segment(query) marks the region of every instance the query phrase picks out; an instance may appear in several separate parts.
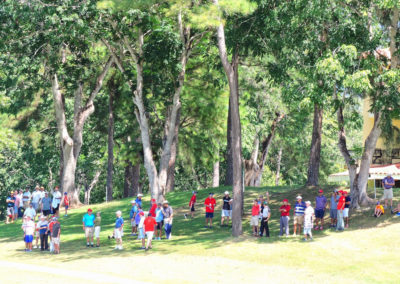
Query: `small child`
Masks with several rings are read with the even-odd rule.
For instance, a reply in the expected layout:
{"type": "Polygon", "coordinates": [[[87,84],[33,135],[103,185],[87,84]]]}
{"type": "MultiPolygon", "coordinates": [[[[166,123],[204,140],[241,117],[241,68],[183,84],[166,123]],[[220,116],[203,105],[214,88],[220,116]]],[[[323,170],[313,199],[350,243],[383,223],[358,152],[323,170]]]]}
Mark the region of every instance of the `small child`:
{"type": "Polygon", "coordinates": [[[144,212],[142,211],[138,213],[138,215],[140,219],[138,224],[138,228],[139,232],[138,239],[141,240],[142,244],[142,245],[141,249],[145,249],[145,242],[144,225],[145,218],[144,216],[144,212]]]}
{"type": "MultiPolygon", "coordinates": [[[[195,207],[197,196],[197,191],[193,191],[192,194],[192,196],[189,203],[190,213],[191,211],[191,217],[194,218],[195,211],[195,207]]],[[[186,218],[186,213],[185,216],[186,218]]]]}
{"type": "Polygon", "coordinates": [[[52,238],[53,226],[55,222],[55,218],[54,216],[50,219],[51,221],[49,222],[48,229],[47,233],[50,239],[50,252],[54,252],[54,244],[52,238]]]}
{"type": "Polygon", "coordinates": [[[314,214],[314,210],[311,205],[311,203],[310,201],[306,201],[306,208],[304,212],[304,241],[307,241],[308,239],[308,235],[310,238],[310,240],[313,240],[312,235],[313,224],[314,214]]]}
{"type": "Polygon", "coordinates": [[[379,217],[384,214],[384,209],[382,205],[381,205],[379,201],[378,201],[374,211],[374,217],[378,218],[379,217]]]}
{"type": "MultiPolygon", "coordinates": [[[[136,214],[135,217],[135,221],[136,227],[138,227],[141,220],[140,212],[144,212],[143,211],[141,208],[141,206],[137,206],[138,209],[136,214]]],[[[136,231],[137,233],[137,228],[136,231]]]]}
{"type": "Polygon", "coordinates": [[[255,199],[253,203],[252,210],[252,214],[250,224],[252,226],[253,230],[253,235],[256,237],[258,237],[258,232],[257,234],[259,222],[260,206],[257,199],[255,199]]]}
{"type": "Polygon", "coordinates": [[[121,211],[117,211],[116,214],[116,219],[114,232],[114,236],[116,240],[116,245],[115,249],[117,250],[121,250],[123,249],[122,242],[122,231],[124,223],[124,221],[122,217],[121,218],[122,213],[121,211]]]}
{"type": "Polygon", "coordinates": [[[133,236],[137,235],[137,226],[135,220],[138,210],[138,208],[135,200],[132,200],[131,203],[132,207],[130,213],[131,225],[132,229],[131,236],[133,236]]]}
{"type": "Polygon", "coordinates": [[[60,241],[61,227],[57,217],[55,217],[53,218],[54,222],[52,228],[52,234],[51,232],[53,246],[54,248],[54,252],[55,254],[59,254],[60,252],[60,241]]]}
{"type": "Polygon", "coordinates": [[[264,205],[262,211],[262,218],[260,228],[260,237],[262,237],[265,231],[267,239],[268,238],[270,237],[269,232],[269,227],[268,222],[271,216],[271,212],[267,204],[267,201],[264,201],[264,205]]]}
{"type": "Polygon", "coordinates": [[[69,216],[67,215],[69,206],[69,200],[67,192],[64,192],[64,196],[63,200],[65,211],[65,217],[69,216]]]}
{"type": "Polygon", "coordinates": [[[162,204],[160,203],[158,203],[158,206],[156,210],[156,218],[155,218],[157,223],[155,237],[156,240],[161,240],[163,226],[164,222],[163,220],[164,218],[162,210],[162,204]],[[158,238],[157,236],[158,234],[158,238]]]}
{"type": "Polygon", "coordinates": [[[32,247],[33,237],[36,227],[34,222],[32,221],[30,216],[25,216],[24,218],[25,222],[23,224],[21,228],[23,229],[24,233],[25,251],[26,252],[30,252],[32,251],[32,247]]]}
{"type": "Polygon", "coordinates": [[[100,247],[100,239],[101,223],[101,211],[97,212],[96,217],[94,223],[94,227],[95,225],[94,231],[95,237],[97,242],[96,247],[100,247]]]}
{"type": "Polygon", "coordinates": [[[152,241],[154,233],[155,225],[156,227],[157,223],[151,213],[149,213],[144,221],[143,226],[144,224],[144,230],[146,234],[147,238],[147,242],[146,249],[147,250],[152,248],[152,241]]]}
{"type": "Polygon", "coordinates": [[[37,228],[39,229],[40,239],[40,247],[41,251],[48,250],[48,232],[47,234],[48,228],[48,222],[46,216],[42,215],[40,218],[40,220],[37,224],[37,228]]]}

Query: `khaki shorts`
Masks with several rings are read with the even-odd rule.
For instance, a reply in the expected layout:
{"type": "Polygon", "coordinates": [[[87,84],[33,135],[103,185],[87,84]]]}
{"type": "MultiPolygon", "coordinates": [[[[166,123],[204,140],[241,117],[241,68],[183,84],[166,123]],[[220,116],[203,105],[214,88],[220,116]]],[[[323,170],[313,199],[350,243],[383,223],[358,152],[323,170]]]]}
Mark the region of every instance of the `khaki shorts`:
{"type": "Polygon", "coordinates": [[[250,225],[253,226],[258,226],[259,222],[259,220],[258,216],[252,216],[251,218],[250,225]]]}
{"type": "Polygon", "coordinates": [[[294,225],[302,225],[304,222],[304,217],[303,215],[301,216],[294,216],[294,225]]]}
{"type": "Polygon", "coordinates": [[[393,199],[393,190],[391,189],[384,189],[384,192],[383,199],[393,199]]]}
{"type": "Polygon", "coordinates": [[[94,231],[94,227],[85,227],[85,236],[86,238],[90,238],[93,237],[94,231]]]}
{"type": "Polygon", "coordinates": [[[53,244],[57,244],[56,245],[60,244],[60,238],[59,237],[57,238],[53,237],[52,240],[53,244]]]}

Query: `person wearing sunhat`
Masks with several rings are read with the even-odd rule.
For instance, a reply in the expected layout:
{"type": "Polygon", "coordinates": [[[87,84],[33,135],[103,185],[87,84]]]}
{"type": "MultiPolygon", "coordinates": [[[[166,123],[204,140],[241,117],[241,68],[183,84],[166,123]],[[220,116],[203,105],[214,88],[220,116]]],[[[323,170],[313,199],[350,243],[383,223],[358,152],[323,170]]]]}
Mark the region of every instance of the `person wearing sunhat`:
{"type": "Polygon", "coordinates": [[[132,229],[131,236],[133,236],[137,234],[137,227],[135,219],[138,212],[138,208],[135,200],[133,200],[130,202],[132,207],[131,206],[130,215],[131,225],[132,229]]]}
{"type": "Polygon", "coordinates": [[[390,202],[390,207],[392,210],[393,196],[393,191],[392,189],[395,184],[395,182],[393,178],[391,173],[389,173],[382,181],[382,183],[384,190],[383,198],[385,201],[384,209],[387,209],[388,203],[389,200],[390,202]]]}
{"type": "Polygon", "coordinates": [[[289,219],[291,207],[288,202],[288,199],[284,199],[283,201],[283,205],[281,206],[279,210],[281,214],[280,221],[280,232],[279,236],[282,237],[285,231],[286,237],[290,236],[289,235],[289,219]]]}
{"type": "Polygon", "coordinates": [[[205,228],[212,228],[212,220],[214,216],[214,210],[216,205],[216,201],[213,197],[214,193],[210,192],[208,197],[206,198],[204,202],[205,208],[205,228]]]}
{"type": "Polygon", "coordinates": [[[301,229],[304,222],[304,212],[306,208],[306,204],[302,201],[302,197],[300,195],[296,197],[296,202],[294,206],[294,231],[293,236],[297,236],[297,230],[299,233],[300,236],[301,234],[301,229]]]}
{"type": "Polygon", "coordinates": [[[94,225],[95,217],[93,213],[92,215],[92,209],[89,208],[87,212],[83,217],[82,221],[83,225],[83,230],[85,233],[85,235],[87,242],[86,246],[89,247],[89,246],[94,247],[94,241],[93,243],[94,233],[94,225]]]}
{"type": "Polygon", "coordinates": [[[323,230],[324,222],[324,217],[326,208],[328,204],[327,202],[327,198],[324,196],[323,191],[322,189],[319,189],[318,194],[317,198],[316,196],[315,210],[316,224],[315,229],[318,230],[318,225],[320,221],[320,225],[319,230],[323,230]]]}
{"type": "Polygon", "coordinates": [[[343,209],[344,211],[345,203],[345,195],[344,197],[343,192],[342,190],[338,192],[339,194],[339,198],[337,206],[337,222],[336,231],[340,231],[344,230],[343,209]]]}
{"type": "Polygon", "coordinates": [[[226,220],[226,226],[229,226],[230,210],[231,206],[230,202],[231,198],[228,191],[225,191],[224,193],[224,197],[221,199],[223,200],[221,218],[221,226],[224,226],[226,220]]]}
{"type": "Polygon", "coordinates": [[[174,213],[173,215],[173,210],[169,204],[169,203],[166,199],[163,203],[163,208],[162,213],[164,217],[164,222],[165,226],[164,228],[166,236],[166,239],[171,239],[172,235],[172,227],[173,219],[174,213]]]}

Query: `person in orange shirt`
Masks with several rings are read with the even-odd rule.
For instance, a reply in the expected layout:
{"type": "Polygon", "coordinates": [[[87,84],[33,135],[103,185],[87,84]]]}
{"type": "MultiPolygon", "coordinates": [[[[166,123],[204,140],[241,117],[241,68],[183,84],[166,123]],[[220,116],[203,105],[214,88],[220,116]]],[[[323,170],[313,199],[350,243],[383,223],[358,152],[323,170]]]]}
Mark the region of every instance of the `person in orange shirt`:
{"type": "Polygon", "coordinates": [[[375,209],[374,213],[374,217],[379,217],[384,214],[384,209],[382,205],[381,205],[379,201],[378,201],[376,206],[375,209]]]}

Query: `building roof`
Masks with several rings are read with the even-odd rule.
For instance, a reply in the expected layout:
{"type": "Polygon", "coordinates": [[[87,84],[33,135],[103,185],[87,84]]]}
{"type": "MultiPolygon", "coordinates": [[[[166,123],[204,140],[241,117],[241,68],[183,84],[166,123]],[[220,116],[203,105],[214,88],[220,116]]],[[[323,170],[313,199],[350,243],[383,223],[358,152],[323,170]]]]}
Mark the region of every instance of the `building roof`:
{"type": "MultiPolygon", "coordinates": [[[[400,179],[400,163],[395,163],[397,164],[381,165],[375,165],[370,167],[369,172],[369,179],[374,180],[380,180],[387,176],[388,174],[392,174],[393,179],[400,179]]],[[[346,171],[329,175],[328,180],[329,181],[331,182],[346,181],[349,179],[349,174],[348,170],[346,171]]],[[[359,172],[359,168],[358,167],[357,172],[358,173],[359,172]]]]}

